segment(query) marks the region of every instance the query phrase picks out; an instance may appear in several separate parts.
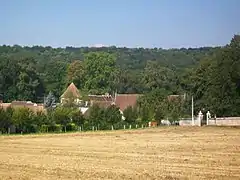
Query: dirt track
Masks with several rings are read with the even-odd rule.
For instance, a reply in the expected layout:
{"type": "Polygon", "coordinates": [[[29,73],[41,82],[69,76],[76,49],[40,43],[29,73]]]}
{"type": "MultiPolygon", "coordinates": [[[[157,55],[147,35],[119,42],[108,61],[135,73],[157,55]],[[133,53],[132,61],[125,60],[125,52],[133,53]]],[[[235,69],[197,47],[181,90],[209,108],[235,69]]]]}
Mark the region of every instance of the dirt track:
{"type": "Polygon", "coordinates": [[[164,127],[153,129],[126,131],[102,132],[49,135],[4,136],[0,136],[0,179],[21,179],[25,180],[32,179],[135,179],[187,179],[191,180],[196,179],[240,179],[240,128],[204,127],[164,127]]]}

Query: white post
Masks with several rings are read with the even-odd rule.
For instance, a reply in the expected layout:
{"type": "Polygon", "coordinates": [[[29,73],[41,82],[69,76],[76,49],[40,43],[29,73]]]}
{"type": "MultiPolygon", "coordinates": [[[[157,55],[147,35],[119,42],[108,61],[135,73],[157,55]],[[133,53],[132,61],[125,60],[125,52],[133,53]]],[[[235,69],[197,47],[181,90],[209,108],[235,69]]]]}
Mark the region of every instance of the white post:
{"type": "Polygon", "coordinates": [[[131,125],[129,125],[129,129],[131,129],[131,125]]]}
{"type": "Polygon", "coordinates": [[[94,131],[94,126],[92,126],[92,131],[94,131]]]}
{"type": "Polygon", "coordinates": [[[143,125],[142,123],[142,127],[143,129],[143,125]]]}
{"type": "Polygon", "coordinates": [[[125,126],[124,124],[124,131],[126,127],[125,126]]]}
{"type": "Polygon", "coordinates": [[[148,123],[149,127],[151,127],[151,122],[148,123]]]}
{"type": "Polygon", "coordinates": [[[137,130],[138,126],[136,123],[136,128],[137,130]]]}
{"type": "Polygon", "coordinates": [[[192,126],[194,126],[194,108],[193,99],[193,95],[192,97],[192,126]]]}
{"type": "Polygon", "coordinates": [[[198,116],[199,126],[201,126],[202,115],[203,115],[201,111],[200,110],[198,116]]]}
{"type": "Polygon", "coordinates": [[[79,128],[80,132],[81,130],[81,125],[79,128]]]}
{"type": "Polygon", "coordinates": [[[112,130],[114,130],[113,124],[111,127],[112,130]]]}
{"type": "Polygon", "coordinates": [[[211,118],[211,115],[209,111],[208,111],[206,115],[207,121],[207,125],[209,125],[209,118],[211,118]]]}

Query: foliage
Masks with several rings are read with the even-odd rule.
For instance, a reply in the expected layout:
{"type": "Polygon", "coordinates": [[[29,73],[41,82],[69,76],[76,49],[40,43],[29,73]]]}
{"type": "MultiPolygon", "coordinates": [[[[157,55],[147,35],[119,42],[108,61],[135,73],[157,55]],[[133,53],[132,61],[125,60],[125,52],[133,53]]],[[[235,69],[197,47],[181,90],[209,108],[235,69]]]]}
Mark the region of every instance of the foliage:
{"type": "Polygon", "coordinates": [[[70,117],[71,109],[69,108],[61,107],[57,107],[53,113],[53,117],[52,115],[53,120],[56,124],[60,124],[64,126],[65,126],[69,123],[71,122],[71,115],[70,117]]]}
{"type": "Polygon", "coordinates": [[[240,45],[240,36],[235,35],[230,44],[220,50],[216,55],[202,61],[198,68],[194,71],[191,79],[192,87],[192,91],[191,93],[195,95],[196,105],[198,109],[207,110],[211,111],[218,116],[240,116],[240,73],[239,75],[240,67],[240,51],[239,53],[240,45]]]}
{"type": "Polygon", "coordinates": [[[51,91],[50,91],[47,97],[46,98],[45,102],[44,103],[44,107],[48,109],[53,109],[56,105],[56,101],[55,97],[51,91]]]}
{"type": "Polygon", "coordinates": [[[86,123],[84,124],[90,128],[92,127],[90,126],[100,127],[101,129],[106,128],[106,121],[104,121],[104,109],[99,107],[97,104],[93,104],[89,109],[89,113],[86,123]]]}
{"type": "MultiPolygon", "coordinates": [[[[118,48],[114,46],[110,47],[94,48],[83,47],[81,48],[68,47],[64,48],[56,48],[37,46],[30,47],[12,46],[0,45],[0,94],[4,94],[4,102],[10,102],[13,100],[29,100],[43,103],[45,93],[52,92],[58,100],[67,84],[74,82],[79,89],[83,89],[95,93],[99,93],[112,92],[116,90],[120,93],[143,93],[145,90],[155,86],[162,87],[166,87],[172,91],[178,91],[183,90],[168,84],[160,85],[158,81],[152,82],[148,82],[146,86],[142,80],[144,76],[144,71],[147,71],[146,65],[150,66],[151,62],[157,63],[161,68],[157,74],[162,71],[169,73],[170,84],[175,84],[175,76],[181,74],[181,70],[187,67],[195,67],[201,59],[213,54],[221,48],[213,48],[207,47],[203,48],[175,49],[171,49],[167,50],[158,48],[151,49],[137,48],[118,48]]],[[[148,78],[150,78],[153,73],[149,72],[148,78]]],[[[157,71],[158,69],[153,67],[157,71]]],[[[159,76],[165,76],[164,74],[159,76]]]]}
{"type": "Polygon", "coordinates": [[[104,112],[104,119],[107,123],[108,124],[113,125],[122,120],[122,116],[118,107],[114,105],[110,105],[112,106],[107,107],[104,112]]]}
{"type": "Polygon", "coordinates": [[[83,115],[79,109],[74,109],[76,110],[72,110],[71,114],[70,112],[70,116],[71,118],[73,123],[78,126],[82,126],[84,123],[85,119],[83,115]]]}
{"type": "Polygon", "coordinates": [[[177,98],[176,98],[172,100],[167,101],[166,104],[167,108],[166,106],[166,113],[167,111],[166,115],[167,119],[171,122],[175,121],[179,121],[181,117],[183,117],[184,113],[183,115],[184,109],[184,99],[180,97],[179,97],[177,98]]]}
{"type": "Polygon", "coordinates": [[[142,121],[149,121],[156,120],[160,122],[165,116],[166,114],[166,105],[167,91],[166,91],[163,89],[156,89],[148,93],[147,93],[138,100],[138,104],[140,113],[140,118],[141,116],[142,121]]]}
{"type": "Polygon", "coordinates": [[[129,123],[130,124],[136,123],[136,122],[138,118],[138,114],[137,109],[136,107],[129,106],[123,111],[123,115],[125,118],[125,122],[129,123]]]}
{"type": "Polygon", "coordinates": [[[114,87],[117,70],[116,67],[116,59],[114,55],[107,53],[103,52],[95,53],[92,52],[85,55],[84,65],[85,69],[84,78],[85,76],[86,80],[84,88],[88,90],[90,93],[97,94],[105,94],[106,92],[110,92],[116,87],[114,87]]]}
{"type": "Polygon", "coordinates": [[[177,79],[176,75],[173,70],[170,69],[166,67],[163,67],[159,62],[155,61],[148,61],[146,66],[144,70],[144,77],[143,82],[148,90],[149,88],[150,92],[151,90],[160,89],[164,89],[166,90],[174,93],[177,92],[177,79]]]}
{"type": "Polygon", "coordinates": [[[84,65],[82,61],[74,61],[68,66],[67,73],[67,84],[71,83],[73,82],[79,89],[83,89],[84,88],[85,76],[84,76],[86,72],[85,71],[84,65]]]}
{"type": "Polygon", "coordinates": [[[10,123],[10,121],[7,117],[7,115],[6,111],[2,108],[0,108],[0,131],[6,132],[8,127],[9,127],[10,123]]]}
{"type": "Polygon", "coordinates": [[[27,108],[0,110],[0,129],[5,133],[10,126],[15,126],[18,132],[57,131],[62,131],[62,127],[73,129],[77,126],[82,126],[89,130],[93,126],[103,129],[109,129],[110,125],[121,126],[125,123],[143,123],[154,120],[158,121],[168,118],[171,122],[192,113],[190,109],[191,105],[190,99],[169,101],[169,95],[181,95],[186,93],[188,97],[194,96],[195,114],[200,110],[204,112],[210,110],[212,114],[219,116],[240,116],[240,35],[235,35],[229,44],[223,47],[219,47],[213,48],[209,47],[199,48],[166,49],[122,48],[113,47],[91,48],[86,47],[78,48],[69,47],[63,48],[56,48],[36,46],[31,47],[11,46],[0,46],[0,95],[4,102],[10,102],[14,100],[30,100],[34,102],[43,102],[47,92],[49,93],[44,104],[48,110],[46,114],[38,112],[34,113],[27,108]],[[57,102],[64,89],[69,82],[74,82],[84,95],[84,99],[87,100],[87,94],[103,94],[107,92],[112,93],[117,91],[119,93],[139,93],[144,94],[138,100],[137,107],[129,107],[123,112],[126,119],[127,120],[123,121],[119,109],[113,105],[106,108],[102,108],[96,105],[91,106],[88,111],[88,116],[82,115],[76,105],[71,101],[63,106],[59,106],[55,109],[57,102]]]}
{"type": "Polygon", "coordinates": [[[28,132],[30,128],[31,129],[33,128],[34,130],[35,124],[33,116],[33,112],[30,109],[26,108],[18,108],[13,111],[12,120],[13,124],[16,125],[17,131],[26,132],[28,132]]]}

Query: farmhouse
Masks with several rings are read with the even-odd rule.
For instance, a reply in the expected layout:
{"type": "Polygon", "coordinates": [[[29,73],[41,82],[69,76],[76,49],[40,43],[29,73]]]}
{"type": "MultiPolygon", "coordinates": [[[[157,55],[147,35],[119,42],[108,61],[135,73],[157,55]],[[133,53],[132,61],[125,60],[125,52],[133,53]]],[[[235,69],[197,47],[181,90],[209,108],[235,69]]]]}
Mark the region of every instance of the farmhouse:
{"type": "Polygon", "coordinates": [[[35,113],[39,112],[40,111],[46,112],[45,111],[45,109],[43,104],[40,104],[34,103],[30,101],[13,101],[10,103],[3,103],[1,100],[0,104],[0,108],[7,109],[9,107],[16,109],[17,108],[28,108],[34,112],[35,113]]]}
{"type": "Polygon", "coordinates": [[[83,114],[87,113],[88,108],[93,105],[96,104],[102,108],[106,108],[112,105],[116,105],[120,110],[121,114],[123,114],[123,111],[129,106],[135,106],[137,102],[138,97],[142,95],[138,94],[119,94],[115,93],[113,96],[107,93],[103,95],[91,95],[91,94],[87,96],[86,100],[84,100],[76,86],[72,82],[61,96],[60,99],[61,104],[67,103],[67,102],[71,101],[78,105],[80,110],[83,114]]]}
{"type": "Polygon", "coordinates": [[[81,102],[81,97],[82,97],[79,91],[75,85],[74,83],[71,83],[67,88],[63,94],[61,95],[60,100],[61,104],[68,103],[71,101],[75,103],[76,104],[82,103],[81,102]]]}

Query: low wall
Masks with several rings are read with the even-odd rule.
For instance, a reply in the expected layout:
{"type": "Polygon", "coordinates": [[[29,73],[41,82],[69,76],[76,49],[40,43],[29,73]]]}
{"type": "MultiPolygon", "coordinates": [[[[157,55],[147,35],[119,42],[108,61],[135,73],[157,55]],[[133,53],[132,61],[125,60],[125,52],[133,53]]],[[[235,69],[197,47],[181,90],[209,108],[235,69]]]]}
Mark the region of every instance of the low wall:
{"type": "Polygon", "coordinates": [[[180,120],[179,123],[180,126],[191,126],[192,124],[192,120],[180,120]]]}
{"type": "MultiPolygon", "coordinates": [[[[192,119],[183,119],[179,121],[179,125],[182,126],[192,126],[192,119]]],[[[198,118],[194,118],[194,126],[199,126],[200,123],[199,122],[198,118]]]]}
{"type": "Polygon", "coordinates": [[[222,118],[210,119],[209,121],[209,125],[225,126],[240,126],[240,117],[225,117],[227,118],[222,118]]]}

